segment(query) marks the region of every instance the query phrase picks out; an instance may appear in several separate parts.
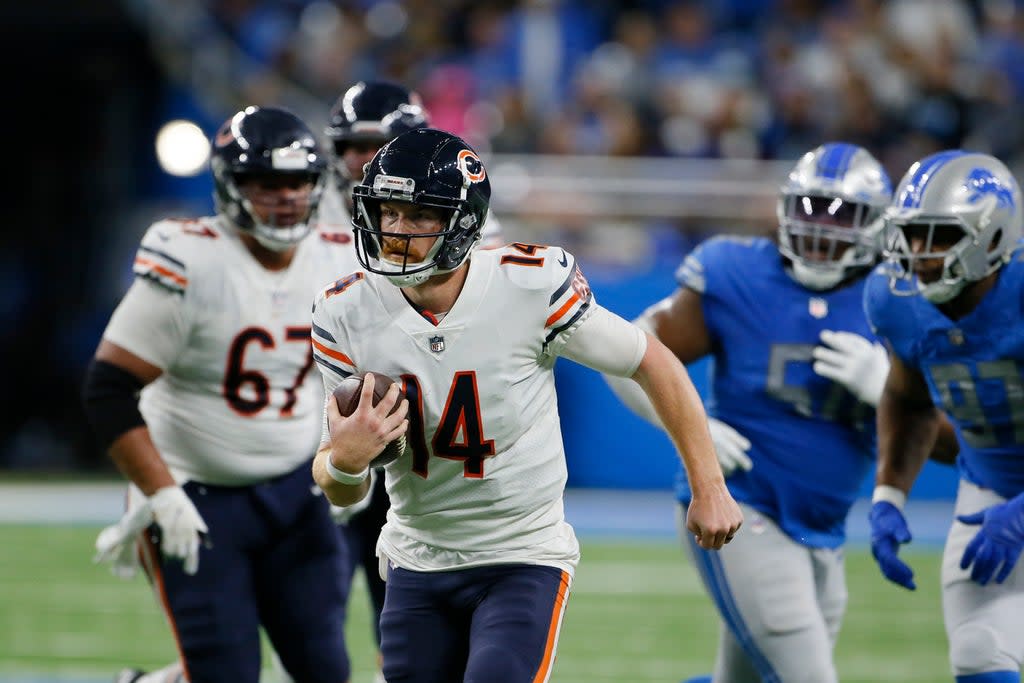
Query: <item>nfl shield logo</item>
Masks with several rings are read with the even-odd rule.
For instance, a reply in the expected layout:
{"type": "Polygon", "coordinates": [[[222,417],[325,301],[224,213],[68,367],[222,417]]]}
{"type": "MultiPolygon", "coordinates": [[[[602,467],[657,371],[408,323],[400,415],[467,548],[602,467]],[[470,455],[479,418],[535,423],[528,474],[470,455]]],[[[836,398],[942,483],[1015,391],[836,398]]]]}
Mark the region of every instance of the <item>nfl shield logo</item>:
{"type": "Polygon", "coordinates": [[[808,309],[811,316],[817,319],[824,318],[828,313],[828,305],[826,300],[818,297],[813,297],[809,299],[808,309]]]}
{"type": "Polygon", "coordinates": [[[434,336],[429,338],[429,347],[431,351],[435,353],[439,353],[443,352],[445,348],[444,339],[442,336],[434,336]]]}

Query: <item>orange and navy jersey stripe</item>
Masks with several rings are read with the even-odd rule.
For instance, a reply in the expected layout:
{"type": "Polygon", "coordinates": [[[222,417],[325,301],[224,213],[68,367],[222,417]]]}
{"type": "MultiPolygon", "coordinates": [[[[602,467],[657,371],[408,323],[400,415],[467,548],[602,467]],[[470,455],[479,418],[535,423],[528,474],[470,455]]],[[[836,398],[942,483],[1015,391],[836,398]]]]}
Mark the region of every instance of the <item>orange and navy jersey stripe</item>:
{"type": "Polygon", "coordinates": [[[342,245],[346,245],[353,242],[353,237],[350,232],[342,231],[335,231],[321,230],[319,233],[320,240],[325,242],[342,245]]]}
{"type": "Polygon", "coordinates": [[[133,271],[136,277],[149,280],[175,293],[184,294],[188,284],[187,268],[185,263],[163,251],[143,245],[138,248],[133,266],[133,271]]]}
{"type": "Polygon", "coordinates": [[[314,360],[323,368],[328,370],[342,378],[350,376],[355,370],[355,363],[347,354],[341,351],[337,342],[333,335],[314,321],[312,325],[311,339],[314,360]]]}
{"type": "Polygon", "coordinates": [[[571,326],[589,309],[593,295],[588,283],[577,263],[574,261],[566,278],[550,296],[548,310],[548,316],[545,322],[545,327],[548,331],[545,343],[549,342],[564,330],[571,326]]]}
{"type": "Polygon", "coordinates": [[[314,360],[323,370],[328,370],[340,379],[347,377],[355,372],[355,364],[348,351],[322,323],[325,319],[323,314],[327,301],[333,297],[347,292],[353,285],[365,281],[365,275],[361,270],[338,279],[322,290],[313,307],[313,315],[311,339],[314,360]]]}

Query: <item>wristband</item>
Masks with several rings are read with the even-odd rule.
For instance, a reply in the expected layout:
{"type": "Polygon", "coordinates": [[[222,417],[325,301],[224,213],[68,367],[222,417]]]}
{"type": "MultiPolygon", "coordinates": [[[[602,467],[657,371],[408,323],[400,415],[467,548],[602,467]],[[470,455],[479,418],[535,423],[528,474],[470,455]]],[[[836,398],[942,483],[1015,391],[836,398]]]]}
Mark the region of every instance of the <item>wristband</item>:
{"type": "Polygon", "coordinates": [[[328,474],[336,481],[342,484],[349,485],[358,485],[364,482],[369,474],[369,466],[365,467],[360,473],[352,474],[343,471],[334,466],[328,453],[325,458],[325,466],[328,474]]]}
{"type": "Polygon", "coordinates": [[[888,485],[879,485],[874,488],[872,499],[872,503],[883,502],[888,502],[902,512],[907,499],[907,494],[898,488],[888,485]]]}

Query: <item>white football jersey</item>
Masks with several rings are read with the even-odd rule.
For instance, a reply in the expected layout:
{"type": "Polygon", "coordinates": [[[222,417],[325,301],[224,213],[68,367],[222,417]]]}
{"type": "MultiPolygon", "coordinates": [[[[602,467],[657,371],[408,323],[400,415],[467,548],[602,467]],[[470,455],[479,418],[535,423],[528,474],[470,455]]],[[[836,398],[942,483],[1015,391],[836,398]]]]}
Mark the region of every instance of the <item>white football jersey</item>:
{"type": "Polygon", "coordinates": [[[255,260],[233,229],[214,216],[195,220],[166,220],[152,225],[143,238],[134,263],[136,280],[111,319],[103,337],[161,368],[164,374],[143,389],[139,405],[156,446],[177,479],[224,485],[246,485],[287,473],[314,455],[318,443],[323,405],[322,383],[313,368],[310,340],[310,313],[315,295],[327,284],[357,267],[349,235],[318,229],[297,245],[294,260],[285,271],[268,271],[255,260]]]}
{"type": "Polygon", "coordinates": [[[514,243],[502,248],[474,251],[465,284],[454,307],[438,322],[430,312],[416,310],[398,288],[381,276],[358,272],[333,284],[318,296],[313,315],[313,351],[328,390],[354,372],[373,370],[402,380],[411,407],[406,453],[384,469],[392,505],[377,550],[398,565],[422,572],[512,562],[552,565],[573,572],[579,557],[578,541],[564,518],[562,496],[567,477],[552,367],[569,337],[596,307],[590,290],[573,257],[559,248],[514,243]]]}
{"type": "Polygon", "coordinates": [[[327,230],[352,233],[351,214],[349,207],[349,202],[338,186],[336,179],[332,173],[328,178],[323,191],[318,208],[318,221],[323,228],[327,230]]]}

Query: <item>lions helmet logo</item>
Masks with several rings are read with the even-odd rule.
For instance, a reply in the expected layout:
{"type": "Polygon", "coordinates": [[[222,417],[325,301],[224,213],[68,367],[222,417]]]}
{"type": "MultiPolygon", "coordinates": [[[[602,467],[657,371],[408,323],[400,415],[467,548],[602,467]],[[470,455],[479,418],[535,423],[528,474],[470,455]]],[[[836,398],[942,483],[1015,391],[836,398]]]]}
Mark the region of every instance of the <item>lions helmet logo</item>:
{"type": "Polygon", "coordinates": [[[479,157],[473,152],[467,149],[463,149],[458,153],[457,160],[458,167],[465,179],[467,185],[471,183],[479,183],[486,179],[486,171],[479,157]]]}
{"type": "Polygon", "coordinates": [[[991,195],[995,197],[997,205],[1015,210],[1016,209],[1012,190],[989,170],[984,168],[975,168],[968,175],[965,181],[965,185],[971,193],[968,199],[971,203],[975,203],[987,195],[991,195]]]}

